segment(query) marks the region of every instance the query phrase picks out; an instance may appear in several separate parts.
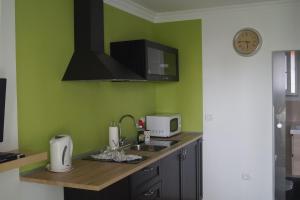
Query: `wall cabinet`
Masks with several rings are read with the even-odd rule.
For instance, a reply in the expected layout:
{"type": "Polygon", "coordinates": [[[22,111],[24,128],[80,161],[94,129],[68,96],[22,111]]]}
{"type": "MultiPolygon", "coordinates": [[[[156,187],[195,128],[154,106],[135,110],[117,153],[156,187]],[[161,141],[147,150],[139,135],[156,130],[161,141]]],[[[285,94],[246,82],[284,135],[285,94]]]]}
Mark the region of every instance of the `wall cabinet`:
{"type": "Polygon", "coordinates": [[[198,140],[176,151],[162,159],[133,174],[130,176],[98,192],[77,189],[65,188],[65,200],[113,200],[117,199],[128,200],[202,200],[202,141],[198,140]]]}

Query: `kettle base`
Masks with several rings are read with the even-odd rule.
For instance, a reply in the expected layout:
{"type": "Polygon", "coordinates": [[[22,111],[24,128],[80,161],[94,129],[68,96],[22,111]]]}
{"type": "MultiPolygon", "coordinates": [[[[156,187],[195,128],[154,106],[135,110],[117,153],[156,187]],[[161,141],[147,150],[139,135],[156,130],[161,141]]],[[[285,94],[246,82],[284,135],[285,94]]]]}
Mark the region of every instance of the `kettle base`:
{"type": "Polygon", "coordinates": [[[59,173],[68,172],[72,171],[74,168],[73,167],[69,167],[64,169],[52,169],[49,164],[46,166],[46,169],[51,172],[59,173]]]}

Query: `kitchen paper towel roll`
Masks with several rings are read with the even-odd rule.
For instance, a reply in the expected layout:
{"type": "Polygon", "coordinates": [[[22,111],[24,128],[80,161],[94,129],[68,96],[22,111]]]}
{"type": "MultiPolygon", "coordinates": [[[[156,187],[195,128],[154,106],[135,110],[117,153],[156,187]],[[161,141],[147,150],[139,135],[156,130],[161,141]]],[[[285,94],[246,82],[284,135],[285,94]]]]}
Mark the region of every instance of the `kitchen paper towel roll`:
{"type": "Polygon", "coordinates": [[[119,147],[119,138],[118,127],[116,126],[110,126],[109,129],[109,144],[112,149],[115,149],[119,147]]]}

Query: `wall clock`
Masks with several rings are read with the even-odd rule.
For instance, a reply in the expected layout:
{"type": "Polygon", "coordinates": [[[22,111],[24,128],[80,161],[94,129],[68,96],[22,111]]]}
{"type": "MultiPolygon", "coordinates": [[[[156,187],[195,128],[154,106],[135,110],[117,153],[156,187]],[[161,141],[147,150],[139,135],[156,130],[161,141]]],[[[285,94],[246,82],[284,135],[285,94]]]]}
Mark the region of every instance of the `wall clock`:
{"type": "Polygon", "coordinates": [[[255,54],[260,48],[262,44],[262,38],[258,31],[252,28],[243,28],[236,33],[233,40],[233,46],[235,50],[239,55],[244,56],[251,56],[255,54]]]}

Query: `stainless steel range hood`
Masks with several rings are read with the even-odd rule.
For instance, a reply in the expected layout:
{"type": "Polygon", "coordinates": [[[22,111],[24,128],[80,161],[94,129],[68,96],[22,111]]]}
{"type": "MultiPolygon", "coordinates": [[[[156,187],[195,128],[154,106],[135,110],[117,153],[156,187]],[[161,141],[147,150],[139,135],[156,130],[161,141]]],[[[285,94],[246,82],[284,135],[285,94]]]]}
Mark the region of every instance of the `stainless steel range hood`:
{"type": "Polygon", "coordinates": [[[78,80],[100,80],[123,81],[137,81],[145,79],[130,70],[111,57],[104,53],[104,21],[103,0],[74,0],[74,34],[75,49],[73,55],[66,71],[63,77],[63,81],[78,80]]]}

